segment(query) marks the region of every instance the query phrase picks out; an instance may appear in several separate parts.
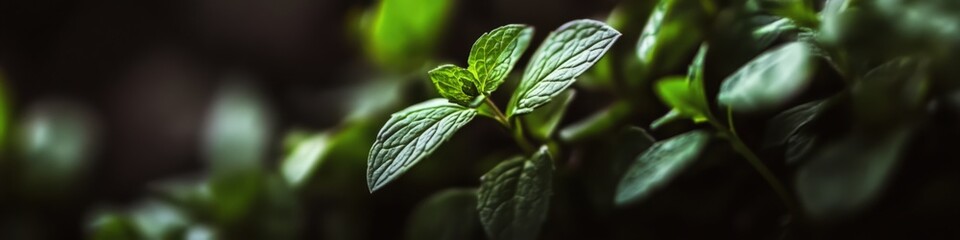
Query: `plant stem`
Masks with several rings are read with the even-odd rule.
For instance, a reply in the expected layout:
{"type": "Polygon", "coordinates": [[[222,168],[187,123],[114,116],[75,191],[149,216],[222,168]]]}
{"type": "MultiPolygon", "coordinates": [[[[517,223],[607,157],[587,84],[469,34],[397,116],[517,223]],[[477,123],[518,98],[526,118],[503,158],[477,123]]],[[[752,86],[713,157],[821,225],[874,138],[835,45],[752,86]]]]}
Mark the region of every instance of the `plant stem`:
{"type": "Polygon", "coordinates": [[[484,95],[484,99],[485,103],[493,109],[496,115],[495,114],[495,119],[510,130],[512,127],[510,122],[508,122],[507,118],[491,99],[488,95],[484,95]]]}
{"type": "Polygon", "coordinates": [[[515,119],[516,123],[512,125],[515,126],[513,136],[515,140],[522,149],[526,152],[531,154],[535,152],[533,145],[527,139],[524,133],[523,126],[519,119],[515,119]]]}
{"type": "Polygon", "coordinates": [[[496,105],[490,98],[488,95],[484,95],[484,103],[491,107],[494,111],[495,115],[494,117],[508,133],[512,137],[519,147],[529,154],[535,151],[532,144],[526,139],[522,126],[523,125],[519,123],[519,119],[517,119],[517,123],[511,123],[505,115],[496,105]]]}
{"type": "Polygon", "coordinates": [[[799,208],[791,194],[786,189],[780,180],[774,176],[772,172],[760,159],[738,136],[733,127],[732,114],[728,109],[728,121],[729,128],[725,127],[720,123],[711,117],[709,121],[711,125],[722,133],[730,143],[732,148],[746,159],[758,173],[759,173],[775,192],[781,200],[791,215],[795,216],[800,216],[799,208]]]}

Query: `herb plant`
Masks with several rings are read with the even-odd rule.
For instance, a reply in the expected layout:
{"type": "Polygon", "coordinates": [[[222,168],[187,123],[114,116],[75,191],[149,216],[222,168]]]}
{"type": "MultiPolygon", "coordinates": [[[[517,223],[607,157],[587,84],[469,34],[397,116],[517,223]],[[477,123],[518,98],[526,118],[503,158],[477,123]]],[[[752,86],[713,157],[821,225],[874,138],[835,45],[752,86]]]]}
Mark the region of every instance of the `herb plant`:
{"type": "MultiPolygon", "coordinates": [[[[467,69],[450,64],[439,66],[428,73],[437,90],[446,99],[435,99],[414,105],[394,114],[379,132],[368,157],[367,181],[370,192],[374,192],[399,177],[418,162],[426,158],[459,129],[479,115],[496,120],[516,141],[518,146],[524,150],[524,155],[505,160],[484,175],[477,194],[479,217],[489,237],[496,239],[533,239],[538,235],[540,226],[545,219],[552,190],[553,156],[548,146],[535,147],[528,137],[532,133],[523,127],[524,116],[528,116],[560,95],[583,73],[600,59],[621,34],[604,23],[592,20],[576,20],[565,24],[550,34],[533,55],[504,112],[489,97],[505,80],[527,47],[533,34],[533,27],[516,24],[502,26],[484,34],[475,42],[470,52],[467,69]]],[[[551,124],[537,125],[539,136],[550,136],[556,120],[551,124]]],[[[561,102],[570,101],[567,93],[564,98],[561,102]]],[[[564,111],[549,111],[559,115],[564,111]]]]}

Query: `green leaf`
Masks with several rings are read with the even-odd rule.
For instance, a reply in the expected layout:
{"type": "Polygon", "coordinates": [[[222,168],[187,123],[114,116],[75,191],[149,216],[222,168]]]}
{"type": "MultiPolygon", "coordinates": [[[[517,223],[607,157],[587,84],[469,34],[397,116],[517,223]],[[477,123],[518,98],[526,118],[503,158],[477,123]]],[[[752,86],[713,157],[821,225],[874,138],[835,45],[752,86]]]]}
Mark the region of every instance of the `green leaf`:
{"type": "Polygon", "coordinates": [[[748,6],[753,10],[757,10],[770,13],[788,19],[802,26],[809,28],[818,28],[820,20],[814,8],[813,1],[803,0],[753,0],[748,2],[748,6]]]}
{"type": "Polygon", "coordinates": [[[281,163],[280,171],[285,180],[291,185],[296,187],[301,185],[324,161],[331,145],[331,135],[325,132],[323,133],[318,133],[300,140],[296,142],[292,150],[286,156],[281,163]]]}
{"type": "MultiPolygon", "coordinates": [[[[8,127],[9,121],[9,99],[6,84],[6,80],[3,72],[0,70],[0,153],[6,150],[6,143],[9,126],[8,127]]],[[[0,159],[0,163],[2,163],[4,159],[0,159]]]]}
{"type": "Polygon", "coordinates": [[[371,193],[398,177],[419,161],[427,157],[441,144],[447,140],[460,128],[473,119],[477,112],[476,110],[448,103],[443,99],[433,99],[407,108],[392,115],[386,124],[381,129],[368,155],[367,178],[368,187],[371,193]]]}
{"type": "Polygon", "coordinates": [[[795,164],[808,158],[820,142],[818,134],[811,131],[811,126],[832,103],[828,100],[819,100],[803,104],[787,110],[779,114],[768,121],[763,141],[765,147],[771,147],[785,145],[786,149],[784,156],[787,164],[795,164]]]}
{"type": "Polygon", "coordinates": [[[482,35],[474,44],[472,48],[468,59],[469,69],[475,76],[476,85],[480,92],[485,94],[489,94],[496,90],[504,81],[522,54],[526,49],[533,34],[533,28],[524,25],[516,24],[502,26],[482,35]]]}
{"type": "Polygon", "coordinates": [[[583,119],[564,127],[560,132],[559,136],[562,141],[568,143],[578,142],[597,137],[614,130],[629,119],[634,110],[632,105],[626,101],[617,101],[610,106],[606,107],[583,119]]]}
{"type": "Polygon", "coordinates": [[[113,240],[136,239],[140,239],[142,238],[128,216],[113,211],[105,212],[97,213],[94,219],[90,220],[90,233],[88,236],[89,239],[98,240],[113,240]]]}
{"type": "Polygon", "coordinates": [[[475,81],[471,72],[467,70],[451,64],[446,64],[438,67],[428,72],[428,74],[441,96],[447,98],[451,102],[459,104],[463,106],[469,106],[479,94],[477,88],[474,83],[475,81]]]}
{"type": "Polygon", "coordinates": [[[707,18],[709,10],[713,8],[711,4],[703,5],[709,1],[675,0],[661,0],[654,9],[646,23],[636,45],[636,53],[640,63],[651,69],[651,71],[657,72],[669,69],[673,69],[683,62],[686,55],[693,51],[703,38],[702,27],[702,22],[707,18]]]}
{"type": "Polygon", "coordinates": [[[207,116],[204,137],[204,153],[213,174],[229,174],[236,171],[248,171],[252,169],[260,169],[267,154],[268,139],[272,134],[272,122],[270,109],[256,87],[246,82],[229,82],[220,87],[214,98],[209,115],[207,116]]]}
{"type": "Polygon", "coordinates": [[[450,189],[437,193],[430,197],[418,206],[413,212],[409,221],[410,225],[407,229],[406,239],[413,240],[457,240],[472,239],[479,229],[479,225],[477,210],[477,189],[450,189]]]}
{"type": "Polygon", "coordinates": [[[907,128],[897,128],[881,134],[860,132],[847,136],[836,142],[829,144],[814,156],[810,161],[799,168],[796,181],[799,200],[810,217],[821,220],[847,216],[860,212],[873,203],[881,193],[896,167],[900,155],[907,146],[911,131],[907,128]]]}
{"type": "MultiPolygon", "coordinates": [[[[697,96],[697,92],[687,79],[683,77],[669,77],[659,81],[656,85],[657,96],[667,105],[673,108],[679,116],[692,119],[696,122],[707,121],[709,109],[705,106],[705,102],[700,101],[701,96],[697,96]]],[[[674,117],[668,113],[667,117],[674,117]]]]}
{"type": "Polygon", "coordinates": [[[782,35],[786,33],[799,30],[799,28],[794,22],[787,18],[782,18],[762,26],[753,31],[752,35],[756,41],[757,49],[763,49],[767,47],[780,37],[782,35]]]}
{"type": "Polygon", "coordinates": [[[446,0],[382,0],[370,14],[370,23],[366,32],[366,49],[369,56],[382,67],[397,71],[408,71],[421,67],[429,58],[436,46],[440,35],[443,31],[454,6],[454,1],[446,0]]]}
{"type": "Polygon", "coordinates": [[[803,91],[810,82],[815,65],[813,61],[810,47],[806,43],[793,42],[773,50],[768,51],[752,60],[733,74],[724,80],[717,97],[720,105],[729,107],[736,111],[748,112],[769,110],[773,108],[779,107],[803,91]]]}
{"type": "Polygon", "coordinates": [[[18,174],[28,194],[38,197],[62,199],[75,193],[80,183],[91,168],[90,161],[99,134],[98,123],[90,111],[84,106],[72,101],[43,99],[35,102],[28,106],[20,121],[15,138],[20,156],[18,174]]]}
{"type": "Polygon", "coordinates": [[[656,86],[656,91],[659,98],[665,103],[673,109],[665,115],[651,123],[651,128],[655,129],[667,123],[686,118],[698,123],[708,121],[710,109],[706,100],[706,93],[704,89],[703,71],[704,61],[708,47],[705,43],[699,50],[694,60],[688,68],[688,75],[686,78],[680,77],[669,77],[658,82],[656,86]]]}
{"type": "Polygon", "coordinates": [[[168,204],[153,200],[149,200],[140,203],[129,213],[131,221],[142,236],[142,239],[173,239],[181,237],[186,228],[190,225],[190,220],[180,210],[168,204]]]}
{"type": "Polygon", "coordinates": [[[550,34],[535,53],[528,64],[520,84],[514,93],[508,106],[507,113],[510,116],[526,114],[545,104],[572,84],[578,76],[588,69],[604,55],[621,34],[614,29],[599,21],[585,19],[568,22],[550,34]]]}
{"type": "Polygon", "coordinates": [[[574,89],[569,89],[560,94],[555,101],[553,101],[543,106],[540,110],[524,116],[523,120],[526,124],[528,130],[533,137],[542,140],[550,139],[565,113],[567,108],[572,101],[575,95],[574,89]]]}
{"type": "Polygon", "coordinates": [[[481,221],[488,236],[492,239],[535,239],[539,234],[542,224],[546,217],[552,191],[553,161],[550,156],[547,147],[543,146],[529,159],[518,157],[502,162],[481,177],[481,184],[478,195],[478,209],[481,221]]]}
{"type": "Polygon", "coordinates": [[[910,58],[898,58],[887,62],[871,70],[859,81],[855,82],[850,91],[854,115],[854,119],[859,126],[876,130],[884,130],[906,122],[915,121],[918,117],[923,115],[924,107],[928,102],[928,96],[931,91],[929,71],[929,61],[920,61],[910,58]]]}
{"type": "Polygon", "coordinates": [[[618,185],[615,201],[617,205],[625,205],[643,199],[659,188],[667,184],[697,159],[708,144],[711,134],[701,130],[695,130],[656,143],[641,154],[630,166],[618,185]]]}
{"type": "Polygon", "coordinates": [[[789,109],[771,118],[768,122],[764,137],[764,145],[770,147],[785,144],[791,136],[795,135],[802,128],[806,126],[816,118],[824,105],[825,100],[819,100],[811,102],[805,103],[789,109]]]}

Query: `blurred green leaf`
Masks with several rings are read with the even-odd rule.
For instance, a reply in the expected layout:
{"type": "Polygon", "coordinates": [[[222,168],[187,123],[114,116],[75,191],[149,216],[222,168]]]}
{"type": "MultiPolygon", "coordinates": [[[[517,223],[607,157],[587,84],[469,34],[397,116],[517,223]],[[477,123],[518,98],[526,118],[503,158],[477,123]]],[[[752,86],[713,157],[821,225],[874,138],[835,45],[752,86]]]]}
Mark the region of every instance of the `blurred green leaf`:
{"type": "Polygon", "coordinates": [[[450,64],[446,64],[429,71],[428,74],[441,96],[445,97],[452,102],[460,105],[469,107],[476,97],[480,95],[475,84],[478,81],[474,79],[474,74],[466,69],[450,64]]]}
{"type": "Polygon", "coordinates": [[[764,145],[770,147],[785,144],[790,137],[798,133],[801,129],[805,127],[818,116],[825,104],[826,100],[818,100],[799,105],[780,113],[769,120],[767,126],[764,137],[764,145]]]}
{"type": "Polygon", "coordinates": [[[382,67],[397,71],[410,71],[420,67],[427,61],[437,45],[438,39],[445,27],[453,7],[453,1],[445,0],[381,0],[375,10],[371,26],[368,30],[367,43],[367,51],[374,61],[382,67]]]}
{"type": "Polygon", "coordinates": [[[261,183],[264,177],[260,171],[251,170],[242,172],[231,172],[227,174],[217,175],[210,180],[209,187],[211,196],[213,201],[212,217],[214,221],[226,227],[238,227],[246,218],[250,217],[259,192],[262,191],[261,183]]]}
{"type": "Polygon", "coordinates": [[[808,0],[752,0],[748,2],[748,9],[765,12],[788,19],[802,26],[815,29],[819,27],[819,17],[814,9],[814,1],[808,0]]]}
{"type": "Polygon", "coordinates": [[[735,111],[748,112],[768,110],[779,107],[802,92],[811,81],[815,65],[812,60],[810,47],[806,43],[793,42],[766,52],[752,60],[733,74],[724,80],[717,97],[720,105],[731,108],[735,111]]]}
{"type": "Polygon", "coordinates": [[[624,205],[638,201],[648,196],[654,191],[668,183],[698,158],[710,141],[711,135],[703,130],[695,130],[656,143],[638,156],[621,180],[617,189],[615,200],[617,205],[624,205]]]}
{"type": "Polygon", "coordinates": [[[692,52],[703,39],[703,25],[712,13],[715,7],[711,1],[685,0],[660,0],[647,21],[636,45],[636,54],[641,63],[654,75],[665,70],[673,69],[683,62],[688,53],[692,52]]]}
{"type": "Polygon", "coordinates": [[[791,20],[787,18],[782,18],[768,24],[762,26],[753,31],[752,34],[756,42],[757,48],[762,49],[766,48],[772,44],[782,35],[786,33],[799,30],[799,27],[791,20]]]}
{"type": "Polygon", "coordinates": [[[128,210],[124,211],[106,210],[98,211],[90,221],[91,235],[91,239],[180,239],[184,238],[187,227],[193,224],[192,220],[178,209],[173,206],[157,200],[147,200],[138,203],[128,210]]]}
{"type": "Polygon", "coordinates": [[[884,187],[893,173],[902,152],[907,146],[911,131],[907,128],[897,128],[878,134],[856,133],[846,136],[835,142],[825,145],[824,149],[815,154],[810,161],[799,168],[796,179],[798,197],[809,217],[819,220],[825,220],[840,217],[844,217],[861,211],[872,204],[881,194],[884,187]]]}
{"type": "Polygon", "coordinates": [[[912,120],[921,115],[922,109],[925,104],[930,86],[926,61],[922,62],[911,58],[899,58],[890,61],[868,72],[861,80],[856,82],[851,89],[851,98],[857,123],[864,128],[880,130],[889,128],[912,120]]]}
{"type": "MultiPolygon", "coordinates": [[[[8,137],[7,134],[8,134],[10,114],[9,105],[10,98],[7,89],[6,84],[6,80],[4,72],[0,71],[0,153],[6,151],[8,137]]],[[[4,159],[0,158],[0,163],[2,163],[4,159]]]]}
{"type": "Polygon", "coordinates": [[[326,159],[326,155],[330,150],[331,134],[324,132],[312,135],[304,139],[297,141],[296,145],[283,160],[280,167],[280,171],[287,182],[294,187],[298,187],[304,183],[316,169],[321,166],[326,159]]]}
{"type": "Polygon", "coordinates": [[[407,108],[392,115],[390,119],[381,129],[368,157],[367,180],[369,190],[373,192],[401,175],[418,162],[429,155],[441,144],[448,139],[460,128],[470,121],[477,114],[477,110],[448,103],[445,99],[433,99],[407,108]]]}
{"type": "Polygon", "coordinates": [[[280,176],[260,171],[253,171],[249,172],[235,172],[230,175],[221,175],[211,179],[210,190],[213,197],[213,222],[217,228],[216,235],[228,239],[252,238],[257,239],[295,239],[300,234],[302,221],[301,207],[292,188],[280,176]]]}
{"type": "Polygon", "coordinates": [[[558,95],[556,99],[546,104],[539,110],[527,115],[523,116],[523,120],[526,124],[528,132],[535,138],[542,140],[547,140],[551,138],[556,128],[565,114],[567,108],[574,98],[576,91],[573,89],[569,89],[558,95]]]}
{"type": "Polygon", "coordinates": [[[470,52],[468,63],[470,72],[474,73],[476,85],[480,92],[488,95],[497,89],[503,82],[528,46],[533,33],[533,28],[525,25],[515,24],[510,24],[495,29],[482,35],[474,44],[470,52]]]}
{"type": "Polygon", "coordinates": [[[609,131],[614,131],[631,116],[633,110],[631,105],[625,101],[618,101],[584,119],[567,126],[561,129],[559,136],[562,141],[568,143],[578,142],[599,136],[609,131]]]}
{"type": "Polygon", "coordinates": [[[811,126],[816,119],[820,118],[820,114],[831,104],[829,99],[826,100],[819,100],[802,104],[787,110],[779,114],[768,121],[763,140],[764,147],[769,147],[785,145],[786,149],[784,156],[787,164],[795,164],[809,157],[820,143],[820,136],[812,131],[811,126]]]}
{"type": "Polygon", "coordinates": [[[528,159],[521,157],[516,157],[502,162],[481,177],[481,184],[478,194],[478,209],[481,223],[482,223],[489,239],[536,239],[547,214],[552,193],[553,162],[548,149],[544,146],[528,159]]]}
{"type": "Polygon", "coordinates": [[[272,124],[270,112],[262,98],[254,87],[242,82],[229,82],[221,87],[215,97],[206,120],[205,145],[205,154],[214,174],[228,174],[235,171],[244,171],[260,168],[266,156],[268,138],[271,134],[272,124]]]}
{"type": "Polygon", "coordinates": [[[407,229],[406,239],[413,240],[460,240],[473,239],[479,231],[479,222],[477,212],[477,189],[449,189],[435,194],[427,199],[414,209],[409,221],[409,225],[407,229]]]}
{"type": "Polygon", "coordinates": [[[599,21],[584,19],[569,22],[560,27],[548,36],[533,55],[527,66],[520,84],[514,93],[507,108],[507,115],[511,117],[528,113],[545,104],[572,84],[578,76],[584,72],[600,59],[619,37],[621,33],[599,21]]]}
{"type": "Polygon", "coordinates": [[[98,240],[115,240],[138,239],[143,239],[138,234],[131,220],[126,216],[113,212],[104,212],[97,215],[90,226],[90,234],[88,235],[89,239],[98,240]]]}
{"type": "Polygon", "coordinates": [[[23,156],[20,166],[26,189],[33,195],[41,195],[45,196],[71,194],[89,168],[89,158],[93,153],[98,136],[98,126],[92,114],[83,106],[69,101],[59,100],[41,100],[29,106],[21,121],[17,138],[20,148],[20,152],[23,156]]]}
{"type": "Polygon", "coordinates": [[[136,206],[130,213],[130,219],[141,234],[142,239],[170,239],[181,238],[184,234],[187,227],[191,224],[189,219],[177,209],[167,204],[157,201],[149,200],[136,206]]]}
{"type": "Polygon", "coordinates": [[[166,180],[156,183],[151,184],[151,192],[161,200],[173,205],[185,213],[193,218],[207,219],[212,218],[214,203],[210,185],[207,179],[178,178],[176,179],[166,180]]]}

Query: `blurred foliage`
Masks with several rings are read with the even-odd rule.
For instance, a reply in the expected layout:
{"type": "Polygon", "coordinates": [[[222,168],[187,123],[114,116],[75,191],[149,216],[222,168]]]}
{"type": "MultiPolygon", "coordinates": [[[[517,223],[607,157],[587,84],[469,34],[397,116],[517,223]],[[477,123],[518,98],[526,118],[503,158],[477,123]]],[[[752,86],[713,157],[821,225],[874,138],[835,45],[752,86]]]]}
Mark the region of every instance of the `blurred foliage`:
{"type": "Polygon", "coordinates": [[[384,68],[396,71],[407,71],[421,67],[424,62],[428,60],[434,50],[453,8],[454,2],[447,0],[381,0],[375,8],[370,10],[364,18],[369,21],[366,31],[366,48],[371,59],[384,68]]]}

